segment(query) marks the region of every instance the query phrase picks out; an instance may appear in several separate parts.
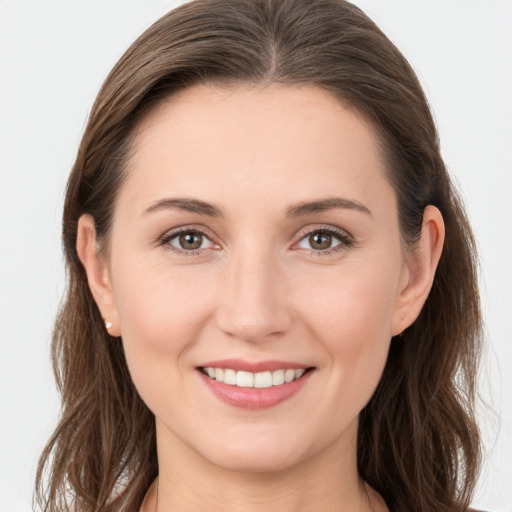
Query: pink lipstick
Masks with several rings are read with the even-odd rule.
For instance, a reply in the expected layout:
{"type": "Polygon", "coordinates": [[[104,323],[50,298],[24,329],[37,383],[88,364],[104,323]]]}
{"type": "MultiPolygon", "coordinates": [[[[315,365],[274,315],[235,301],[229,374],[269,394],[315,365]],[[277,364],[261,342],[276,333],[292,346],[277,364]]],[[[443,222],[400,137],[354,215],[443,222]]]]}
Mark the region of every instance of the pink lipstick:
{"type": "Polygon", "coordinates": [[[293,396],[301,390],[309,379],[314,368],[296,362],[274,361],[251,362],[235,359],[228,360],[210,361],[199,367],[200,376],[209,389],[219,398],[230,405],[243,408],[257,410],[272,407],[293,396]]]}

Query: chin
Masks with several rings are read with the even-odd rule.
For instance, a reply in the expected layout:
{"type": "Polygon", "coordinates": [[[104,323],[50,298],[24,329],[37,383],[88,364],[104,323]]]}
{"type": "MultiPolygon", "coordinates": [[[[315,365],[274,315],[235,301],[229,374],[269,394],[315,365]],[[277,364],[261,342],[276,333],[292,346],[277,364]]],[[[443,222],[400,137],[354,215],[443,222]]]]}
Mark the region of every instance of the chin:
{"type": "Polygon", "coordinates": [[[286,470],[295,466],[301,462],[302,458],[296,454],[276,452],[266,448],[265,453],[260,452],[254,454],[252,450],[241,450],[237,451],[229,450],[229,453],[224,452],[216,456],[212,456],[210,460],[214,465],[225,470],[241,473],[273,473],[286,470]]]}
{"type": "Polygon", "coordinates": [[[288,435],[284,437],[266,432],[244,437],[227,436],[230,438],[212,440],[207,444],[203,445],[204,450],[199,449],[195,450],[216,466],[226,470],[244,473],[269,473],[286,470],[299,464],[310,457],[315,451],[307,440],[294,438],[288,435]]]}

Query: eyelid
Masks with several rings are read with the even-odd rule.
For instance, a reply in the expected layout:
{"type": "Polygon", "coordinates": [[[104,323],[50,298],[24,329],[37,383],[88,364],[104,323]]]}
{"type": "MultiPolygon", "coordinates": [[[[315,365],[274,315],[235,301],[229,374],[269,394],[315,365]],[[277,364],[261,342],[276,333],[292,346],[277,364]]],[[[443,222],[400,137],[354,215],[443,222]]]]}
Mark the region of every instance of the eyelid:
{"type": "Polygon", "coordinates": [[[292,249],[295,250],[303,250],[315,255],[321,256],[343,251],[347,250],[355,244],[356,240],[348,231],[331,225],[317,225],[312,227],[310,226],[301,230],[298,234],[298,241],[293,244],[292,249]],[[340,243],[331,248],[323,250],[308,249],[297,247],[299,243],[309,236],[318,232],[329,233],[340,241],[340,243]]]}
{"type": "MultiPolygon", "coordinates": [[[[318,256],[326,255],[347,250],[355,244],[356,240],[349,232],[336,226],[319,224],[314,226],[309,226],[301,229],[296,236],[299,240],[293,244],[291,250],[302,250],[318,256]],[[302,240],[316,232],[321,232],[328,233],[339,240],[340,243],[329,249],[322,250],[308,249],[297,247],[302,240]]],[[[169,229],[157,238],[157,245],[166,246],[170,250],[176,253],[189,256],[196,255],[206,250],[205,248],[192,250],[181,250],[177,247],[171,246],[170,241],[181,234],[189,232],[195,232],[200,234],[209,240],[213,246],[206,249],[213,248],[217,250],[221,248],[221,244],[215,241],[215,237],[208,233],[211,231],[203,225],[188,224],[169,229]]]]}
{"type": "Polygon", "coordinates": [[[209,248],[218,249],[220,245],[210,233],[209,235],[209,230],[203,226],[199,225],[188,225],[179,226],[166,231],[158,237],[157,244],[161,246],[166,246],[169,250],[179,254],[190,255],[194,255],[206,250],[203,248],[191,250],[180,249],[171,245],[170,241],[183,233],[195,232],[203,236],[209,240],[213,246],[209,248]]]}

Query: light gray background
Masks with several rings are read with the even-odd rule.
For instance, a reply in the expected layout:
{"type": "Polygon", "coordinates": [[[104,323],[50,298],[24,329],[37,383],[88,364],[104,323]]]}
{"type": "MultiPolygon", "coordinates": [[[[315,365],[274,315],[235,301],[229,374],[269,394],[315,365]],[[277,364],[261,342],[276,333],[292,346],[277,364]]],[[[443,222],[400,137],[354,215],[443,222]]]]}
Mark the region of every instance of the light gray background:
{"type": "MultiPolygon", "coordinates": [[[[37,457],[57,418],[59,406],[49,360],[49,340],[54,316],[65,285],[60,243],[60,220],[64,187],[92,102],[108,71],[135,37],[177,2],[158,0],[60,0],[0,0],[0,512],[31,511],[31,495],[37,457]]],[[[439,125],[444,157],[463,193],[480,246],[482,258],[482,297],[487,326],[487,350],[481,377],[481,392],[490,407],[480,409],[486,445],[485,465],[474,505],[495,512],[512,511],[512,301],[511,296],[512,282],[512,0],[356,0],[409,58],[423,83],[439,125]]]]}

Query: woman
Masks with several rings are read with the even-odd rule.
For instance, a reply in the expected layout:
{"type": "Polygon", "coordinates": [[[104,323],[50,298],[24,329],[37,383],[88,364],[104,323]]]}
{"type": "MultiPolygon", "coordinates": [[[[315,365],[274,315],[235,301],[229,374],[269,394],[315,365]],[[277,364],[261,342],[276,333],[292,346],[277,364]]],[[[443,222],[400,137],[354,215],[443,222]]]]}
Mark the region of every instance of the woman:
{"type": "Polygon", "coordinates": [[[479,464],[479,438],[473,415],[474,385],[481,329],[472,234],[441,159],[435,127],[417,79],[402,55],[360,10],[343,1],[204,0],[184,5],[159,20],[132,45],[110,74],[98,95],[69,181],[64,214],[64,240],[69,272],[68,296],[55,326],[54,351],[64,405],[62,419],[41,458],[38,476],[40,502],[45,510],[260,510],[366,510],[467,511],[479,464]],[[41,480],[45,466],[52,472],[46,492],[41,480]]]}

